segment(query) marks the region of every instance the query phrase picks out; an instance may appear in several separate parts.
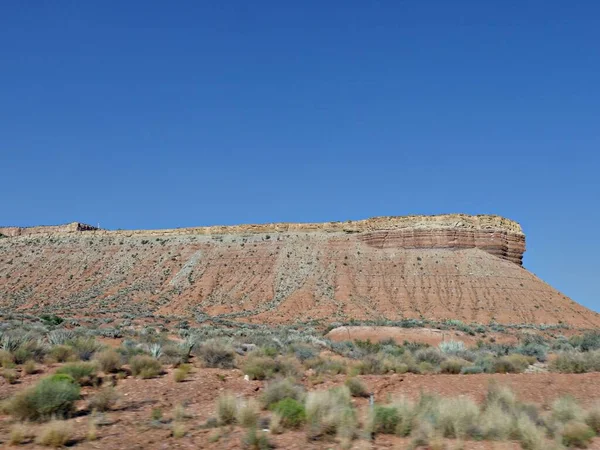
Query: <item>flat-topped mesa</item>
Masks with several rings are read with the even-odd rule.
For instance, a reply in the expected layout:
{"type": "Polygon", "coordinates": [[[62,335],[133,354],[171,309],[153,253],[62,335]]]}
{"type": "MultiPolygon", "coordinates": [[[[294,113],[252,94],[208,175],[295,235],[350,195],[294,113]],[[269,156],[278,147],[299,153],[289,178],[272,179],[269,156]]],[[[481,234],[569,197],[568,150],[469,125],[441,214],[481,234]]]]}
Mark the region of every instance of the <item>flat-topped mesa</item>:
{"type": "Polygon", "coordinates": [[[73,222],[67,224],[48,226],[18,227],[12,226],[4,227],[0,227],[0,236],[10,237],[27,236],[43,234],[57,234],[72,233],[86,231],[98,230],[98,228],[93,226],[77,222],[73,222]]]}
{"type": "Polygon", "coordinates": [[[454,249],[479,248],[491,254],[521,265],[525,246],[525,238],[520,225],[516,222],[496,215],[485,215],[446,214],[429,216],[402,216],[376,217],[362,220],[339,222],[309,223],[277,223],[222,226],[214,226],[153,230],[105,230],[76,222],[66,225],[23,228],[15,227],[0,228],[0,234],[7,236],[28,236],[40,234],[56,234],[82,232],[95,235],[152,236],[164,236],[194,234],[199,235],[223,235],[285,233],[322,233],[357,234],[358,239],[371,247],[384,249],[397,248],[413,249],[424,248],[443,248],[454,249]]]}

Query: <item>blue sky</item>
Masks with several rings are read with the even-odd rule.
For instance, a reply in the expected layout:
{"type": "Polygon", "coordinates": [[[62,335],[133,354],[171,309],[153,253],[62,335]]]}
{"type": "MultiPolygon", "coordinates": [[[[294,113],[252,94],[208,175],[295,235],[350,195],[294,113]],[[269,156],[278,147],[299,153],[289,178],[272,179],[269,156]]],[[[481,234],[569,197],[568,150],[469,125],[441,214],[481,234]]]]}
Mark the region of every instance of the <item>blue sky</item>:
{"type": "Polygon", "coordinates": [[[430,214],[452,212],[500,214],[521,222],[528,237],[525,267],[579,302],[600,311],[597,282],[600,242],[594,230],[600,221],[598,172],[600,165],[600,3],[591,1],[349,1],[109,2],[4,2],[0,7],[0,224],[23,225],[63,223],[76,220],[112,228],[154,228],[254,222],[347,220],[382,215],[430,214]]]}

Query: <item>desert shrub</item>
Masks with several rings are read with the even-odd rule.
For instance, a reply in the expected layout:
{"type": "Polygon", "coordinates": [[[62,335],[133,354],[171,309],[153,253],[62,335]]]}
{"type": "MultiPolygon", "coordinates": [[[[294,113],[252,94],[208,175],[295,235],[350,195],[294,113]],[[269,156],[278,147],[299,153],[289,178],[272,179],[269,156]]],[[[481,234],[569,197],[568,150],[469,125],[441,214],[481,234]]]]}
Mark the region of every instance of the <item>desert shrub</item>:
{"type": "Polygon", "coordinates": [[[444,354],[449,355],[453,355],[455,356],[465,351],[466,349],[465,344],[461,341],[450,340],[442,342],[438,345],[438,349],[444,354]]]}
{"type": "Polygon", "coordinates": [[[547,361],[547,356],[548,346],[538,343],[529,343],[517,347],[516,352],[526,356],[535,357],[538,361],[543,362],[547,361]]]}
{"type": "Polygon", "coordinates": [[[484,402],[485,409],[493,405],[497,405],[505,411],[512,411],[515,407],[517,403],[517,400],[515,395],[511,389],[493,382],[488,387],[488,388],[484,402]]]}
{"type": "Polygon", "coordinates": [[[61,375],[60,378],[49,377],[41,380],[34,386],[26,390],[15,394],[8,402],[5,407],[8,413],[17,419],[22,420],[46,420],[52,417],[62,418],[70,416],[72,412],[75,400],[79,399],[80,388],[71,378],[66,375],[61,375]]]}
{"type": "Polygon", "coordinates": [[[206,367],[213,368],[217,368],[230,369],[235,367],[235,352],[231,346],[219,340],[209,340],[201,345],[196,351],[197,354],[203,362],[206,367]]]}
{"type": "Polygon", "coordinates": [[[37,368],[36,363],[34,360],[27,360],[23,366],[23,369],[24,373],[29,374],[33,374],[37,372],[37,368]]]}
{"type": "Polygon", "coordinates": [[[58,362],[64,362],[76,359],[76,354],[70,346],[64,345],[58,345],[51,348],[49,352],[50,357],[58,362]]]}
{"type": "Polygon", "coordinates": [[[56,374],[65,374],[71,377],[79,384],[83,386],[88,385],[93,385],[97,380],[97,369],[95,364],[83,362],[76,362],[72,363],[68,363],[56,370],[56,374]]]}
{"type": "Polygon", "coordinates": [[[1,376],[10,384],[14,384],[18,383],[19,375],[15,369],[2,369],[1,373],[0,371],[0,376],[1,376]]]}
{"type": "Polygon", "coordinates": [[[175,365],[186,364],[189,360],[189,353],[188,349],[177,345],[170,344],[163,346],[162,350],[162,354],[160,357],[160,361],[165,364],[175,365]]]}
{"type": "Polygon", "coordinates": [[[438,366],[440,363],[446,359],[445,355],[441,353],[438,349],[429,347],[424,349],[418,350],[415,354],[416,361],[419,363],[426,362],[434,366],[438,366]]]}
{"type": "Polygon", "coordinates": [[[585,423],[577,421],[571,421],[565,425],[562,431],[562,441],[564,445],[568,447],[587,448],[591,442],[595,435],[595,433],[593,429],[585,423]]]}
{"type": "Polygon", "coordinates": [[[600,350],[585,353],[569,352],[563,352],[558,354],[550,363],[550,368],[554,371],[564,373],[582,373],[600,371],[600,350]]]}
{"type": "Polygon", "coordinates": [[[266,408],[286,398],[291,398],[297,400],[301,400],[304,396],[304,390],[302,386],[294,384],[290,379],[280,379],[268,383],[264,390],[261,399],[266,408]]]}
{"type": "Polygon", "coordinates": [[[218,422],[222,425],[234,424],[235,423],[238,404],[237,400],[232,394],[226,393],[219,396],[217,400],[217,409],[216,413],[218,422]]]}
{"type": "Polygon", "coordinates": [[[23,444],[35,436],[29,427],[23,424],[15,424],[11,429],[9,436],[8,442],[12,445],[19,445],[23,444]]]}
{"type": "Polygon", "coordinates": [[[0,366],[4,368],[13,368],[15,364],[13,355],[8,351],[0,349],[0,366]]]}
{"type": "Polygon", "coordinates": [[[492,369],[492,373],[520,373],[524,371],[529,365],[529,361],[524,355],[516,354],[510,354],[512,355],[505,356],[498,358],[493,362],[492,369]]]}
{"type": "Polygon", "coordinates": [[[445,398],[440,401],[438,408],[437,426],[442,436],[450,438],[462,438],[469,434],[478,421],[480,411],[478,406],[472,399],[465,397],[459,397],[455,398],[445,398]]]}
{"type": "Polygon", "coordinates": [[[102,412],[107,411],[113,408],[116,404],[119,398],[119,396],[114,387],[110,386],[106,386],[101,389],[98,393],[91,397],[88,404],[88,408],[91,410],[96,410],[102,412]]]}
{"type": "Polygon", "coordinates": [[[540,450],[544,448],[544,435],[542,430],[536,426],[536,425],[527,414],[522,414],[515,419],[516,428],[513,430],[514,436],[520,443],[524,450],[540,450]]]}
{"type": "Polygon", "coordinates": [[[482,436],[487,439],[496,440],[504,440],[508,438],[511,432],[513,424],[513,418],[511,414],[498,403],[490,403],[482,413],[479,421],[481,428],[482,436]]]}
{"type": "Polygon", "coordinates": [[[310,426],[310,436],[315,439],[321,436],[337,433],[346,437],[352,433],[352,429],[356,426],[356,420],[351,403],[351,395],[349,389],[345,387],[336,388],[325,391],[319,391],[311,392],[307,395],[306,404],[306,414],[308,422],[310,426]]]}
{"type": "Polygon", "coordinates": [[[592,332],[587,332],[580,336],[573,336],[569,341],[573,346],[579,348],[581,351],[586,352],[600,349],[600,332],[594,331],[592,332]]]}
{"type": "Polygon", "coordinates": [[[249,399],[250,400],[243,401],[239,403],[236,416],[236,422],[241,426],[247,428],[256,427],[259,415],[259,407],[255,400],[249,399]]]}
{"type": "Polygon", "coordinates": [[[300,402],[291,398],[286,398],[272,405],[271,408],[281,419],[281,425],[285,428],[298,428],[306,421],[306,411],[304,405],[300,402]]]}
{"type": "Polygon", "coordinates": [[[302,362],[316,358],[318,356],[318,352],[313,348],[306,345],[293,345],[293,351],[296,358],[302,362]]]}
{"type": "Polygon", "coordinates": [[[276,413],[274,413],[271,417],[269,425],[269,431],[275,435],[278,434],[282,434],[285,430],[282,424],[282,419],[280,415],[276,413]]]}
{"type": "Polygon", "coordinates": [[[186,377],[187,377],[191,370],[191,365],[187,364],[181,364],[174,372],[174,379],[176,382],[180,382],[184,381],[186,377]]]}
{"type": "Polygon", "coordinates": [[[353,377],[349,378],[345,381],[345,385],[349,390],[353,397],[369,397],[370,393],[366,387],[358,378],[353,377]]]}
{"type": "Polygon", "coordinates": [[[562,423],[566,423],[572,421],[580,421],[584,418],[584,413],[576,400],[571,397],[566,396],[557,399],[552,403],[551,412],[552,418],[562,423]]]}
{"type": "Polygon", "coordinates": [[[262,432],[258,433],[255,427],[252,427],[248,429],[247,433],[242,440],[243,448],[250,450],[266,450],[274,448],[274,447],[269,440],[267,435],[262,432]]]}
{"type": "Polygon", "coordinates": [[[394,434],[399,423],[400,419],[398,409],[394,406],[389,406],[375,405],[371,412],[368,423],[368,428],[371,433],[394,434]]]}
{"type": "Polygon", "coordinates": [[[468,363],[464,360],[457,358],[453,357],[443,361],[440,365],[440,372],[447,374],[460,374],[463,368],[467,366],[468,363]]]}
{"type": "Polygon", "coordinates": [[[72,349],[78,358],[82,360],[87,361],[91,359],[94,354],[102,348],[101,344],[97,342],[94,338],[90,337],[80,337],[67,342],[72,349]]]}
{"type": "Polygon", "coordinates": [[[108,349],[103,351],[96,354],[94,358],[100,370],[106,373],[113,373],[118,372],[121,368],[121,357],[116,351],[112,349],[108,349]]]}
{"type": "Polygon", "coordinates": [[[162,372],[162,366],[159,361],[147,355],[138,355],[131,358],[130,363],[131,370],[133,375],[144,379],[153,378],[159,376],[162,372]]]}
{"type": "Polygon", "coordinates": [[[57,448],[62,447],[71,440],[72,432],[71,426],[68,422],[57,420],[55,420],[50,422],[42,428],[40,433],[36,439],[36,443],[45,446],[57,448]]]}
{"type": "Polygon", "coordinates": [[[362,358],[360,362],[356,366],[356,371],[360,374],[364,375],[373,374],[383,374],[387,371],[383,356],[379,354],[368,354],[362,358]]]}
{"type": "Polygon", "coordinates": [[[586,414],[585,419],[586,424],[589,425],[598,435],[600,432],[600,404],[596,404],[589,409],[586,414]]]}
{"type": "Polygon", "coordinates": [[[461,372],[459,373],[467,375],[474,374],[479,374],[484,373],[484,369],[483,368],[479,366],[474,365],[472,366],[466,366],[462,367],[461,372]]]}
{"type": "Polygon", "coordinates": [[[51,345],[56,346],[64,345],[69,341],[73,339],[74,335],[72,331],[65,329],[56,329],[49,332],[47,336],[48,341],[51,345]]]}
{"type": "Polygon", "coordinates": [[[346,373],[347,369],[346,363],[343,361],[317,357],[308,360],[304,360],[305,367],[309,369],[313,369],[316,373],[318,375],[326,374],[335,375],[343,373],[346,373]]]}
{"type": "Polygon", "coordinates": [[[244,363],[242,367],[243,372],[248,375],[251,379],[258,380],[262,380],[272,378],[277,372],[277,364],[275,360],[270,357],[249,355],[244,363]]]}

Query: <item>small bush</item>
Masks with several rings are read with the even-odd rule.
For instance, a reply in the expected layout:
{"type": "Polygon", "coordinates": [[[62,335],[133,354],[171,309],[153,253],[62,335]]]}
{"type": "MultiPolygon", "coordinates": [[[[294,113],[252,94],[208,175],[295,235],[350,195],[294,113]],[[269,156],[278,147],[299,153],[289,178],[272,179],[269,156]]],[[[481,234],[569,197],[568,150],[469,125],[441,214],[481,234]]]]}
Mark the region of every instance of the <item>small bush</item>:
{"type": "Polygon", "coordinates": [[[440,372],[446,374],[458,374],[462,373],[463,368],[469,363],[461,359],[455,358],[450,358],[440,363],[440,372]]]}
{"type": "Polygon", "coordinates": [[[449,355],[456,355],[465,351],[466,349],[465,344],[461,341],[456,341],[450,340],[442,342],[438,345],[439,350],[444,354],[449,355]]]}
{"type": "Polygon", "coordinates": [[[469,434],[478,421],[480,411],[478,406],[472,399],[465,397],[459,397],[455,398],[445,398],[440,401],[438,409],[438,426],[442,436],[450,438],[463,438],[469,434]]]}
{"type": "Polygon", "coordinates": [[[133,375],[140,378],[145,379],[153,378],[159,376],[162,372],[162,366],[159,361],[147,355],[138,355],[131,358],[130,363],[131,370],[133,375]]]}
{"type": "Polygon", "coordinates": [[[395,406],[387,406],[375,405],[372,411],[369,421],[369,431],[373,433],[390,434],[395,434],[398,425],[400,421],[398,410],[395,406]]]}
{"type": "Polygon", "coordinates": [[[490,403],[480,416],[480,424],[483,438],[494,440],[504,440],[508,438],[511,432],[513,423],[513,416],[508,412],[498,403],[490,403]]]}
{"type": "Polygon", "coordinates": [[[11,429],[8,442],[12,445],[19,445],[23,444],[34,437],[34,435],[29,427],[25,425],[21,424],[15,424],[11,429]]]}
{"type": "Polygon", "coordinates": [[[76,355],[74,351],[70,346],[64,345],[59,345],[51,348],[49,355],[50,357],[60,363],[69,361],[77,359],[76,355]]]}
{"type": "Polygon", "coordinates": [[[463,366],[460,373],[465,375],[478,374],[484,373],[484,369],[482,367],[473,365],[473,366],[463,366]]]}
{"type": "Polygon", "coordinates": [[[562,441],[564,445],[568,447],[587,448],[591,442],[595,435],[595,433],[593,429],[585,423],[576,421],[572,421],[567,423],[562,431],[562,441]]]}
{"type": "Polygon", "coordinates": [[[280,415],[276,413],[274,413],[271,417],[269,428],[270,432],[274,434],[281,434],[284,432],[284,428],[282,424],[282,419],[280,415]]]}
{"type": "Polygon", "coordinates": [[[306,420],[306,412],[303,404],[291,398],[286,398],[272,405],[271,409],[281,417],[281,425],[286,428],[299,428],[306,420]]]}
{"type": "Polygon", "coordinates": [[[236,421],[237,405],[238,407],[237,400],[233,395],[229,394],[224,394],[218,397],[217,404],[217,418],[220,424],[223,425],[233,424],[236,421]]]}
{"type": "Polygon", "coordinates": [[[493,373],[520,373],[524,371],[529,365],[529,361],[525,356],[518,354],[510,354],[512,355],[505,356],[498,358],[493,362],[492,369],[493,373]]]}
{"type": "Polygon", "coordinates": [[[250,400],[244,401],[239,404],[236,416],[236,422],[241,426],[247,428],[256,427],[258,419],[259,413],[259,407],[255,400],[251,399],[250,400]]]}
{"type": "Polygon", "coordinates": [[[600,404],[597,404],[590,408],[586,414],[585,420],[586,424],[590,426],[597,434],[600,434],[600,404]]]}
{"type": "Polygon", "coordinates": [[[109,349],[104,351],[97,353],[94,358],[97,363],[100,370],[106,373],[114,373],[118,372],[121,368],[121,357],[114,349],[109,349]]]}
{"type": "Polygon", "coordinates": [[[576,400],[571,397],[562,397],[555,400],[552,405],[552,417],[556,420],[562,423],[566,423],[572,421],[581,421],[584,417],[584,412],[576,401],[576,400]]]}
{"type": "Polygon", "coordinates": [[[97,381],[97,369],[94,363],[78,362],[65,364],[57,370],[55,374],[66,374],[73,378],[76,382],[82,386],[95,384],[97,381]]]}
{"type": "Polygon", "coordinates": [[[14,367],[15,365],[14,358],[12,354],[8,351],[0,349],[0,367],[9,369],[14,367]]]}
{"type": "Polygon", "coordinates": [[[174,378],[175,382],[183,382],[187,377],[191,370],[191,366],[188,364],[181,364],[174,372],[174,378]]]}
{"type": "Polygon", "coordinates": [[[345,387],[336,388],[325,391],[310,392],[307,397],[306,402],[306,415],[310,428],[310,436],[315,439],[321,436],[336,434],[336,433],[342,437],[348,438],[349,433],[356,427],[356,420],[354,410],[351,403],[351,395],[349,389],[345,387]]]}
{"type": "Polygon", "coordinates": [[[235,367],[235,352],[232,347],[218,340],[212,340],[206,342],[199,347],[197,353],[204,363],[205,367],[214,368],[230,369],[235,367]]]}
{"type": "Polygon", "coordinates": [[[242,442],[244,448],[250,450],[266,450],[274,448],[270,441],[265,433],[261,433],[257,432],[256,428],[253,427],[248,429],[247,433],[242,442]]]}
{"type": "Polygon", "coordinates": [[[289,379],[281,379],[268,383],[264,390],[261,400],[267,408],[276,403],[286,398],[291,398],[295,400],[301,400],[304,395],[304,391],[303,387],[295,384],[289,379]]]}
{"type": "Polygon", "coordinates": [[[263,380],[271,378],[278,372],[278,364],[273,358],[269,357],[249,355],[242,367],[243,372],[249,376],[252,380],[263,380]]]}
{"type": "Polygon", "coordinates": [[[345,385],[349,390],[353,397],[369,397],[370,393],[364,384],[358,379],[353,377],[354,378],[349,378],[345,381],[345,385]]]}
{"type": "Polygon", "coordinates": [[[425,362],[430,364],[436,366],[446,359],[445,355],[441,353],[438,349],[432,347],[419,350],[415,353],[416,362],[420,363],[425,362]]]}
{"type": "Polygon", "coordinates": [[[68,344],[79,359],[86,361],[90,360],[97,351],[101,350],[102,346],[92,337],[82,337],[69,341],[68,344]]]}
{"type": "Polygon", "coordinates": [[[68,443],[72,436],[72,432],[70,424],[66,422],[58,420],[54,420],[43,427],[35,442],[41,445],[56,448],[63,446],[68,443]]]}
{"type": "Polygon", "coordinates": [[[540,450],[544,448],[544,435],[543,433],[530,418],[527,414],[521,414],[515,422],[517,427],[514,431],[516,439],[520,442],[523,449],[526,450],[540,450]]]}
{"type": "Polygon", "coordinates": [[[19,376],[16,370],[14,369],[3,369],[0,373],[1,376],[10,384],[15,384],[18,382],[19,376]]]}
{"type": "Polygon", "coordinates": [[[119,398],[119,396],[116,391],[112,386],[107,386],[102,388],[99,392],[90,398],[88,406],[89,410],[96,410],[102,412],[107,411],[113,408],[116,404],[119,398]]]}
{"type": "Polygon", "coordinates": [[[34,360],[27,360],[23,366],[23,369],[24,373],[29,374],[34,374],[37,372],[37,368],[36,363],[34,360]]]}
{"type": "Polygon", "coordinates": [[[46,420],[52,417],[62,418],[70,416],[73,410],[74,402],[79,399],[80,387],[71,379],[66,375],[59,375],[62,377],[67,377],[70,379],[58,379],[51,377],[43,379],[36,385],[24,391],[18,393],[10,399],[6,406],[7,412],[17,419],[24,420],[46,420]]]}

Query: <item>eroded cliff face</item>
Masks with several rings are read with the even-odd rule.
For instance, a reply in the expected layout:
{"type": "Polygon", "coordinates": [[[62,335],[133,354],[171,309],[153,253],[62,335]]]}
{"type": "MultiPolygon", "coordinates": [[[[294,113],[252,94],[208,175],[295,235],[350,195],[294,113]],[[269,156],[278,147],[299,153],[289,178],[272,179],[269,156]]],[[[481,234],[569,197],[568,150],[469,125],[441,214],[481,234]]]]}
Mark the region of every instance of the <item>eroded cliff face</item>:
{"type": "Polygon", "coordinates": [[[328,322],[356,319],[407,318],[453,319],[488,323],[491,319],[503,323],[562,323],[587,327],[600,325],[599,316],[575,303],[520,266],[526,240],[518,223],[496,216],[442,215],[438,216],[386,217],[359,221],[316,224],[275,224],[159,230],[114,231],[96,230],[57,232],[41,228],[35,233],[0,239],[0,307],[11,310],[63,312],[67,315],[83,313],[100,316],[108,314],[176,314],[200,319],[209,316],[235,320],[272,323],[289,323],[316,319],[328,322]]]}

